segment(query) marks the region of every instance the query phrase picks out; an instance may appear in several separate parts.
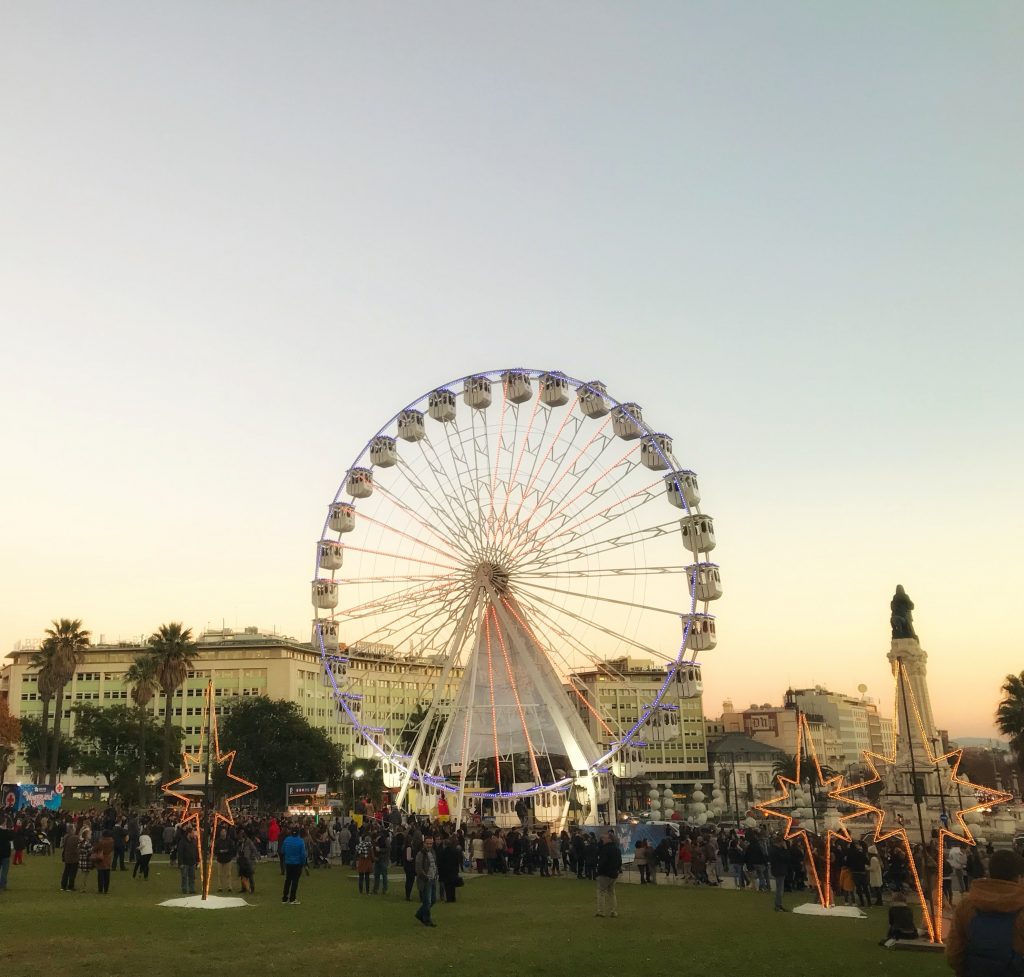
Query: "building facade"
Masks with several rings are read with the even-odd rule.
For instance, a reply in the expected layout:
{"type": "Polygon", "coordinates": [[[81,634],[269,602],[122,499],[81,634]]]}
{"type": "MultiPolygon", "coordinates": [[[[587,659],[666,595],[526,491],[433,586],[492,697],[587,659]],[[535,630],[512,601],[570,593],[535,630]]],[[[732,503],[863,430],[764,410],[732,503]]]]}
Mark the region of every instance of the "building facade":
{"type": "MultiPolygon", "coordinates": [[[[634,780],[681,792],[697,783],[708,784],[708,763],[699,666],[683,665],[662,700],[662,708],[654,712],[635,739],[639,745],[622,751],[615,759],[612,773],[620,780],[634,780]]],[[[597,745],[609,749],[623,738],[636,724],[666,678],[667,670],[646,659],[621,658],[606,662],[603,666],[575,672],[569,677],[570,697],[597,745]]]]}
{"type": "MultiPolygon", "coordinates": [[[[369,755],[366,746],[356,743],[354,727],[339,715],[332,685],[323,668],[320,654],[309,644],[286,637],[261,633],[254,627],[240,632],[227,629],[206,630],[196,639],[197,658],[182,687],[174,694],[173,721],[184,729],[183,747],[196,750],[203,730],[204,696],[208,681],[213,681],[217,714],[238,697],[263,696],[295,702],[310,724],[325,731],[349,758],[369,755]]],[[[417,708],[432,700],[443,664],[433,657],[398,657],[388,647],[349,648],[347,664],[335,666],[338,684],[361,695],[360,708],[366,708],[387,737],[396,742],[417,708]]],[[[65,692],[61,729],[71,735],[74,731],[74,706],[86,702],[100,706],[129,703],[131,694],[124,675],[137,657],[147,649],[141,642],[90,645],[65,692]]],[[[43,706],[30,660],[36,648],[28,647],[12,651],[0,673],[0,688],[6,691],[11,713],[15,716],[41,718],[43,706]]],[[[30,765],[20,751],[8,771],[8,779],[22,779],[31,775],[30,765]]],[[[165,697],[160,693],[148,707],[155,718],[163,717],[165,697]]],[[[66,770],[63,779],[72,784],[91,785],[93,781],[66,770]]],[[[458,680],[460,670],[451,669],[451,681],[458,680]]]]}

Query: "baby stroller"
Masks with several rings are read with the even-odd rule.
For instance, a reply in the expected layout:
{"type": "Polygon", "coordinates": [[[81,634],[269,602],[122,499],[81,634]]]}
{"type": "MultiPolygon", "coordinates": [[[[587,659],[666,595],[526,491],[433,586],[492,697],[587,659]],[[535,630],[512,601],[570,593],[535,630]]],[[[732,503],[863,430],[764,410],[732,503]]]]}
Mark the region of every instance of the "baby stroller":
{"type": "Polygon", "coordinates": [[[46,835],[37,831],[31,830],[28,848],[30,853],[35,854],[50,855],[53,850],[51,841],[46,835]]]}

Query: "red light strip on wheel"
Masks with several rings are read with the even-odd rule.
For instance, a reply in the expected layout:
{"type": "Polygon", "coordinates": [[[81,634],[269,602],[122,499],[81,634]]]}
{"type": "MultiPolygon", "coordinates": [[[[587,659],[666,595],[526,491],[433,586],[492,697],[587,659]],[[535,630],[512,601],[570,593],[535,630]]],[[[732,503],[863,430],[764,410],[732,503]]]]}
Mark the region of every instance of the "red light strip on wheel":
{"type": "Polygon", "coordinates": [[[492,605],[490,611],[494,616],[496,632],[505,662],[507,672],[528,748],[534,773],[538,783],[542,780],[537,763],[535,753],[516,685],[501,628],[498,621],[496,608],[492,605]]]}

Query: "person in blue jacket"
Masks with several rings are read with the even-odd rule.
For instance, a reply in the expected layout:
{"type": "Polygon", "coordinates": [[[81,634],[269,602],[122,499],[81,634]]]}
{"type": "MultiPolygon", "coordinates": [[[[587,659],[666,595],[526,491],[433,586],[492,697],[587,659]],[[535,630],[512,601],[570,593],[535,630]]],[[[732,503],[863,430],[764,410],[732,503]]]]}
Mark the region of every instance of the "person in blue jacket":
{"type": "Polygon", "coordinates": [[[293,827],[284,841],[281,849],[285,870],[285,878],[282,902],[291,905],[298,905],[297,895],[298,885],[303,869],[307,862],[307,851],[298,827],[293,827]]]}

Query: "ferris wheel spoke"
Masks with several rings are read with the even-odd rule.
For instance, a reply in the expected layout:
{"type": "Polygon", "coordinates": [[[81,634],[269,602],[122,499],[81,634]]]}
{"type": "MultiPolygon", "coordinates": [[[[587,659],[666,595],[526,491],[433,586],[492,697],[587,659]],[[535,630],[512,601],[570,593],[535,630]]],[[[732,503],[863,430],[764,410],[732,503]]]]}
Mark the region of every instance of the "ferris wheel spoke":
{"type": "Polygon", "coordinates": [[[456,577],[456,571],[447,573],[427,574],[411,574],[375,575],[356,577],[345,576],[341,582],[345,586],[364,585],[385,583],[389,584],[396,583],[427,583],[456,577]]]}
{"type": "Polygon", "coordinates": [[[447,547],[451,548],[454,543],[458,543],[458,538],[453,539],[444,535],[424,519],[418,513],[389,491],[378,484],[375,488],[375,493],[378,493],[392,505],[401,511],[447,547]]]}
{"type": "MultiPolygon", "coordinates": [[[[600,510],[589,515],[584,518],[580,518],[593,502],[588,503],[562,524],[560,528],[544,537],[534,538],[534,546],[542,548],[553,553],[564,546],[569,545],[626,515],[634,515],[642,508],[653,500],[662,498],[662,494],[654,489],[661,482],[656,482],[626,495],[622,496],[600,510]],[[555,543],[560,539],[564,539],[562,543],[555,543]]],[[[678,520],[672,524],[678,526],[678,520]]]]}
{"type": "Polygon", "coordinates": [[[520,563],[517,569],[524,573],[530,566],[545,570],[558,566],[568,566],[577,561],[617,550],[627,550],[640,544],[678,532],[678,522],[672,522],[635,530],[615,536],[592,541],[575,549],[563,549],[554,553],[557,559],[552,559],[542,552],[540,556],[520,563]]]}
{"type": "Polygon", "coordinates": [[[349,552],[364,553],[385,557],[391,559],[428,566],[432,566],[451,571],[457,571],[464,568],[451,564],[442,563],[415,556],[361,547],[345,543],[345,550],[349,552]]]}
{"type": "Polygon", "coordinates": [[[400,457],[396,468],[405,478],[424,504],[434,515],[437,519],[439,524],[449,533],[449,545],[455,544],[468,553],[470,549],[467,545],[467,540],[471,535],[453,512],[440,506],[435,498],[433,493],[406,462],[400,457]]]}
{"type": "Polygon", "coordinates": [[[584,594],[566,589],[548,586],[540,584],[522,582],[521,586],[531,589],[560,594],[583,601],[596,601],[668,615],[679,619],[684,612],[628,601],[595,594],[584,594]]]}
{"type": "MultiPolygon", "coordinates": [[[[598,457],[614,439],[606,432],[611,420],[609,415],[593,434],[573,456],[569,464],[554,478],[554,472],[550,484],[524,519],[524,523],[528,525],[539,515],[542,508],[549,506],[553,509],[557,504],[557,500],[553,500],[553,496],[565,478],[571,475],[577,479],[583,476],[592,463],[587,457],[588,450],[596,443],[600,444],[597,453],[598,457]]],[[[572,440],[582,427],[582,421],[574,433],[572,440]]],[[[555,466],[556,473],[561,460],[555,466]]]]}
{"type": "Polygon", "coordinates": [[[514,467],[510,467],[510,473],[504,495],[502,510],[501,523],[503,527],[503,540],[507,539],[509,535],[508,507],[510,499],[518,487],[518,478],[524,456],[530,445],[530,440],[538,412],[541,406],[541,401],[539,395],[532,400],[533,405],[527,425],[521,441],[518,437],[518,410],[516,414],[516,424],[513,436],[513,442],[510,460],[514,457],[514,467]],[[518,453],[516,451],[518,441],[518,453]]]}
{"type": "Polygon", "coordinates": [[[494,465],[490,465],[489,508],[488,532],[489,542],[494,543],[493,533],[495,522],[495,499],[501,452],[504,446],[504,429],[505,419],[509,406],[507,383],[502,381],[502,404],[496,441],[494,465]]]}
{"type": "Polygon", "coordinates": [[[448,549],[443,549],[398,528],[390,522],[376,519],[366,514],[359,514],[360,522],[365,522],[379,527],[385,531],[401,537],[405,540],[423,547],[449,559],[460,560],[464,557],[448,549]]]}
{"type": "MultiPolygon", "coordinates": [[[[470,510],[465,480],[459,478],[457,469],[454,477],[448,470],[437,451],[436,447],[430,439],[424,439],[420,442],[425,455],[428,448],[432,457],[426,460],[443,497],[451,502],[453,509],[457,506],[461,511],[458,517],[459,522],[463,525],[468,536],[479,544],[481,542],[480,533],[481,528],[477,515],[470,510]],[[442,477],[446,483],[442,485],[442,477]]],[[[449,428],[457,422],[453,421],[443,425],[451,453],[452,445],[449,428]]]]}
{"type": "Polygon", "coordinates": [[[458,426],[457,420],[445,425],[445,433],[449,448],[449,452],[455,464],[457,476],[460,462],[463,477],[455,479],[453,489],[460,492],[470,522],[475,528],[475,538],[480,548],[485,544],[486,536],[485,520],[479,488],[479,475],[476,469],[477,460],[476,456],[477,452],[475,426],[475,415],[479,412],[473,409],[470,428],[467,434],[472,447],[474,468],[471,470],[462,430],[458,426]],[[452,436],[453,429],[458,436],[453,440],[452,436]]]}
{"type": "Polygon", "coordinates": [[[671,574],[684,574],[689,566],[680,564],[672,566],[661,566],[623,567],[602,569],[554,570],[521,571],[517,570],[515,576],[515,580],[536,578],[547,579],[625,578],[637,576],[644,577],[671,574]]]}
{"type": "Polygon", "coordinates": [[[441,632],[450,622],[445,620],[445,616],[452,614],[452,608],[447,601],[436,601],[431,603],[417,604],[400,608],[389,617],[385,615],[376,615],[385,618],[373,629],[355,641],[349,641],[350,647],[360,641],[368,643],[389,643],[384,640],[389,638],[391,643],[396,647],[417,629],[423,630],[433,621],[442,618],[441,632]]]}
{"type": "Polygon", "coordinates": [[[564,528],[566,523],[579,516],[615,488],[634,470],[640,465],[636,460],[630,461],[630,455],[636,453],[634,448],[630,448],[610,466],[602,471],[569,500],[565,501],[550,513],[535,529],[535,536],[540,537],[545,526],[568,511],[580,499],[588,498],[579,509],[572,511],[555,526],[556,530],[564,528]],[[605,483],[602,488],[595,489],[601,482],[605,483]],[[612,476],[614,472],[619,472],[613,479],[612,476]]]}
{"type": "MultiPolygon", "coordinates": [[[[546,439],[548,443],[548,448],[539,462],[536,454],[528,483],[521,496],[514,518],[517,523],[526,499],[532,495],[537,479],[549,460],[553,461],[556,467],[564,453],[570,449],[576,435],[582,428],[582,417],[575,416],[575,412],[578,406],[578,399],[574,398],[571,408],[565,414],[554,436],[546,439]],[[554,458],[555,449],[560,445],[563,432],[571,420],[576,423],[568,443],[560,454],[558,460],[554,458]]],[[[551,416],[551,412],[549,412],[545,423],[545,435],[551,416]]],[[[525,522],[529,522],[528,517],[525,522]]]]}
{"type": "Polygon", "coordinates": [[[411,603],[429,600],[436,600],[440,595],[445,594],[458,583],[458,579],[448,579],[438,578],[426,584],[393,591],[359,605],[341,610],[338,613],[351,620],[368,616],[386,609],[393,603],[411,603]]]}
{"type": "Polygon", "coordinates": [[[548,600],[535,593],[530,593],[534,602],[538,602],[552,610],[557,615],[564,615],[589,628],[595,630],[653,656],[662,661],[674,662],[675,659],[643,643],[616,632],[548,600]]]}

